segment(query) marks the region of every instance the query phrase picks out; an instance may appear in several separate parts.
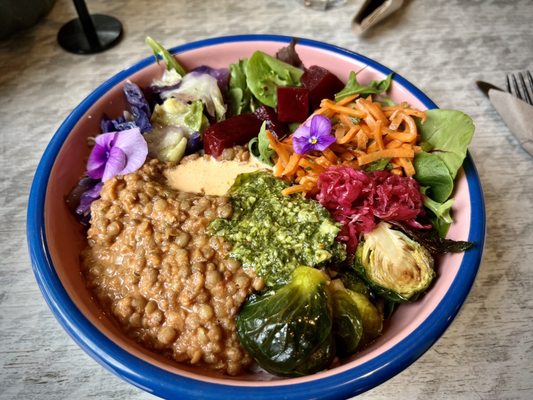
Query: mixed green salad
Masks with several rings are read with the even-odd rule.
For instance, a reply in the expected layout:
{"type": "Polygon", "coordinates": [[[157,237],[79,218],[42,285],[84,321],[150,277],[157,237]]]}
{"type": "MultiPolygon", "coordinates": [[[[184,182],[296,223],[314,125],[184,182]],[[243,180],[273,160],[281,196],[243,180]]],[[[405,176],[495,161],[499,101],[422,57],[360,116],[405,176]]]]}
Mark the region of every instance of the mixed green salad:
{"type": "Polygon", "coordinates": [[[218,158],[225,148],[248,144],[251,153],[266,169],[239,175],[228,193],[235,211],[231,218],[215,220],[209,227],[211,235],[220,235],[233,245],[231,255],[265,281],[265,289],[250,295],[240,311],[236,323],[240,343],[264,370],[283,376],[302,376],[328,368],[335,358],[348,358],[380,335],[384,324],[399,303],[414,301],[430,288],[438,273],[433,257],[441,253],[465,251],[474,244],[445,238],[452,216],[454,181],[475,130],[471,118],[456,110],[415,110],[407,104],[393,104],[387,94],[392,82],[392,74],[381,81],[360,83],[356,72],[351,73],[346,84],[324,67],[304,65],[296,52],[296,39],[273,56],[259,51],[222,69],[200,66],[188,72],[159,42],[147,37],[146,42],[166,67],[161,77],[144,89],[129,81],[123,87],[129,110],[115,118],[104,117],[84,176],[66,201],[83,223],[90,223],[90,205],[98,196],[104,181],[136,170],[150,157],[175,166],[184,155],[199,152],[218,158]]]}

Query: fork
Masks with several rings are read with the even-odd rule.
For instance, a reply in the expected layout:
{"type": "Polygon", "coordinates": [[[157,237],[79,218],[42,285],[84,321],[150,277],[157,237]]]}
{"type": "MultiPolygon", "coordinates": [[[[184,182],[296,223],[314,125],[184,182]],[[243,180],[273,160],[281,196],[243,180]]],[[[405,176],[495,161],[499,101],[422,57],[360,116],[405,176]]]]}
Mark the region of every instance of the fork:
{"type": "Polygon", "coordinates": [[[533,78],[529,70],[524,73],[527,75],[528,86],[526,83],[526,80],[523,73],[518,71],[518,81],[515,74],[508,74],[506,77],[507,87],[507,91],[515,96],[521,100],[526,102],[531,105],[533,105],[533,78]],[[518,83],[520,81],[520,87],[518,83]]]}

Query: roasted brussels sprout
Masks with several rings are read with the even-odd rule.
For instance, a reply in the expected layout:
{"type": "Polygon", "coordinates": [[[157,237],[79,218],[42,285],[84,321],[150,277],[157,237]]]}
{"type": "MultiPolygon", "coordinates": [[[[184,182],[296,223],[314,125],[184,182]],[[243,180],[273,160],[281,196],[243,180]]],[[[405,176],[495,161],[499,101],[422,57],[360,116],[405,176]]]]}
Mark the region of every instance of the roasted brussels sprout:
{"type": "MultiPolygon", "coordinates": [[[[333,313],[333,329],[336,341],[336,350],[338,355],[342,357],[352,354],[360,347],[370,342],[378,336],[381,332],[383,324],[383,315],[379,308],[374,305],[367,295],[347,288],[343,282],[339,280],[334,280],[330,285],[333,313]]],[[[355,288],[359,288],[359,284],[355,288]]]]}
{"type": "Polygon", "coordinates": [[[328,280],[325,274],[317,269],[301,266],[294,270],[290,281],[285,285],[269,291],[264,294],[250,296],[243,306],[237,318],[237,333],[241,344],[263,369],[271,373],[284,376],[301,376],[313,373],[327,368],[333,360],[335,353],[334,341],[332,333],[332,316],[326,287],[328,280]]]}
{"type": "Polygon", "coordinates": [[[364,294],[368,297],[372,297],[373,294],[366,282],[360,278],[358,274],[352,269],[347,269],[339,276],[345,288],[351,290],[355,292],[364,294]]]}
{"type": "Polygon", "coordinates": [[[335,333],[336,352],[341,357],[350,355],[356,352],[363,335],[363,325],[357,304],[353,300],[351,294],[357,294],[347,289],[340,289],[332,292],[333,324],[333,329],[335,333]]]}
{"type": "Polygon", "coordinates": [[[383,315],[376,306],[372,303],[368,297],[363,294],[349,290],[347,291],[353,303],[356,304],[362,324],[363,330],[363,334],[360,342],[360,346],[364,345],[370,342],[380,335],[383,327],[383,315]]]}
{"type": "Polygon", "coordinates": [[[355,269],[364,280],[374,289],[376,293],[390,300],[400,302],[414,300],[429,287],[435,276],[433,267],[434,261],[429,251],[400,231],[392,228],[390,224],[381,221],[370,233],[365,234],[356,251],[355,262],[355,269]]]}

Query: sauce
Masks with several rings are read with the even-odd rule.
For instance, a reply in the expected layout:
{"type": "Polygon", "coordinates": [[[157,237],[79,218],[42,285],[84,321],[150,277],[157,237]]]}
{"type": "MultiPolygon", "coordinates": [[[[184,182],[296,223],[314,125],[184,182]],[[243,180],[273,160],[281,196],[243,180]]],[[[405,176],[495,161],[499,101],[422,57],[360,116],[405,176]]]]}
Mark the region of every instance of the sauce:
{"type": "Polygon", "coordinates": [[[340,262],[346,257],[344,245],[335,240],[340,228],[338,224],[332,220],[327,210],[317,202],[298,196],[283,196],[280,191],[290,184],[262,171],[239,175],[229,192],[234,210],[231,219],[219,219],[212,222],[209,228],[213,234],[222,236],[234,245],[229,255],[240,261],[244,268],[252,268],[270,286],[287,282],[295,268],[302,265],[311,267],[323,265],[328,262],[340,262]]]}

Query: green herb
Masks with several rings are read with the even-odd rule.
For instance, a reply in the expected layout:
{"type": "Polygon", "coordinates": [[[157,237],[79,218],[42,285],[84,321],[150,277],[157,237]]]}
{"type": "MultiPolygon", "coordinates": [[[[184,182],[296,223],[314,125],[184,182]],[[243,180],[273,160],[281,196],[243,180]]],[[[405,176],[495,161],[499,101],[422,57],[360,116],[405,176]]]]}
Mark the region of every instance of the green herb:
{"type": "Polygon", "coordinates": [[[269,146],[269,142],[266,136],[266,121],[264,121],[262,125],[259,133],[257,137],[253,138],[249,143],[248,147],[251,154],[262,162],[273,167],[274,163],[271,158],[276,154],[269,146]]]}
{"type": "Polygon", "coordinates": [[[377,160],[369,164],[364,167],[364,170],[368,172],[375,171],[379,171],[387,169],[390,167],[390,163],[389,165],[390,160],[389,158],[385,158],[383,159],[377,160]]]}
{"type": "Polygon", "coordinates": [[[280,180],[265,172],[260,172],[239,175],[230,190],[234,213],[230,220],[220,219],[214,221],[210,226],[213,233],[224,237],[234,245],[230,255],[239,260],[245,268],[253,268],[259,276],[263,277],[268,286],[286,282],[295,268],[301,265],[313,267],[322,265],[327,262],[341,262],[346,256],[345,246],[335,239],[340,229],[339,225],[331,219],[329,212],[316,201],[297,196],[283,196],[280,191],[289,186],[287,182],[280,180]]]}
{"type": "Polygon", "coordinates": [[[386,92],[389,88],[391,84],[392,77],[392,73],[388,75],[384,80],[380,81],[372,81],[367,85],[363,85],[358,82],[357,77],[357,73],[353,71],[350,74],[347,82],[345,88],[335,95],[335,100],[338,101],[344,98],[355,94],[359,94],[364,97],[373,94],[380,94],[386,92]]]}

